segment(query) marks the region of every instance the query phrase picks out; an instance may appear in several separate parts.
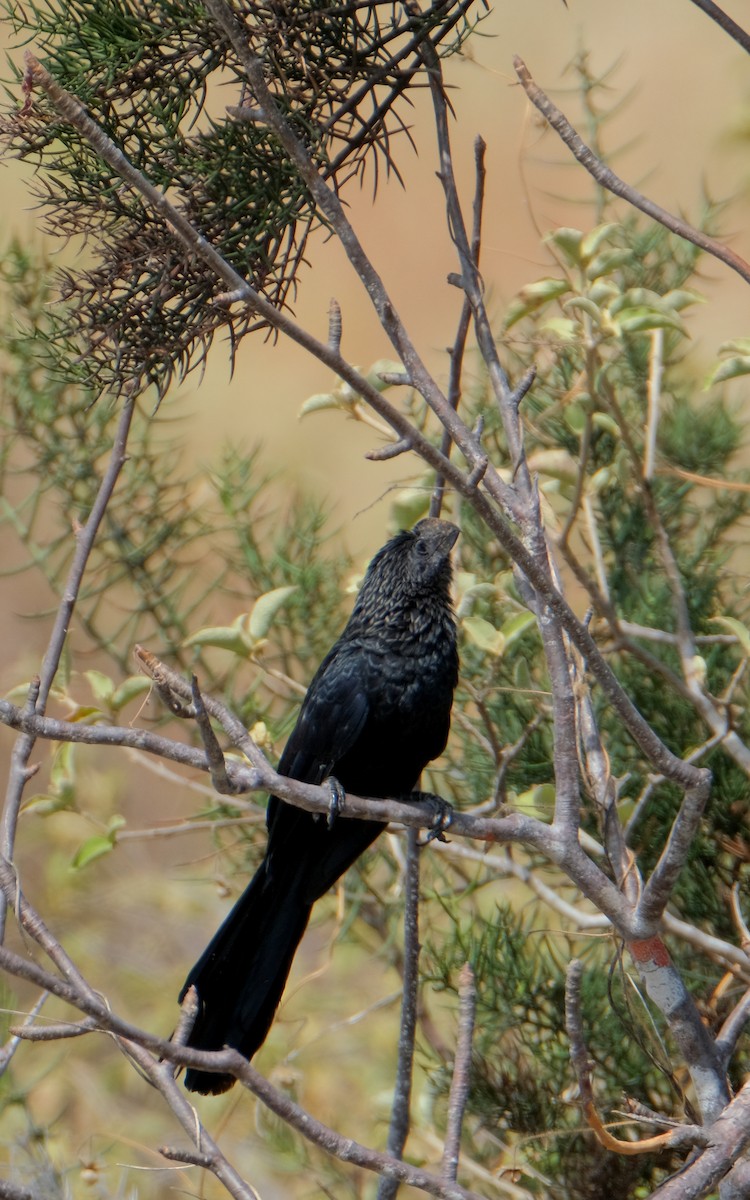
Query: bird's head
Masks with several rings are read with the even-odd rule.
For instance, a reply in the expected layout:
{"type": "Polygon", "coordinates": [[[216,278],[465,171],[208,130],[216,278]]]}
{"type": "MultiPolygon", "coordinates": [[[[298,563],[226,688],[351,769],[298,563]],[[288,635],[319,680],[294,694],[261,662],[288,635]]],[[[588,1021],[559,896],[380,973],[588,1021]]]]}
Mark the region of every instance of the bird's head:
{"type": "Polygon", "coordinates": [[[459,534],[458,528],[450,522],[429,518],[420,521],[410,530],[399,532],[374,556],[368,568],[359,597],[363,607],[376,598],[381,602],[390,597],[394,603],[430,594],[448,597],[451,579],[450,554],[459,534]]]}

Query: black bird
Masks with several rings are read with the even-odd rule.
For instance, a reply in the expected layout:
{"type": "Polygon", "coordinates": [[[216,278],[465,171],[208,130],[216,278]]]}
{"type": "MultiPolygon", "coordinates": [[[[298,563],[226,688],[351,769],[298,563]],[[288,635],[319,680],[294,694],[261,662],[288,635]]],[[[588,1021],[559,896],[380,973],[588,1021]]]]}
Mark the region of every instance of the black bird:
{"type": "MultiPolygon", "coordinates": [[[[278,766],[279,774],[317,785],[329,778],[350,793],[379,798],[408,798],[417,786],[423,768],[443,751],[447,740],[458,665],[455,622],[450,598],[451,552],[459,531],[452,523],[427,518],[392,538],[371,560],[349,622],[313,678],[278,766]]],[[[210,1051],[232,1046],[250,1059],[265,1041],[313,905],[384,829],[381,822],[341,818],[331,822],[270,796],[267,813],[268,842],[265,857],[248,886],[188,976],[179,999],[194,985],[200,1005],[187,1045],[210,1051]]],[[[188,1069],[185,1079],[187,1089],[204,1094],[221,1094],[235,1083],[232,1075],[188,1069]]]]}

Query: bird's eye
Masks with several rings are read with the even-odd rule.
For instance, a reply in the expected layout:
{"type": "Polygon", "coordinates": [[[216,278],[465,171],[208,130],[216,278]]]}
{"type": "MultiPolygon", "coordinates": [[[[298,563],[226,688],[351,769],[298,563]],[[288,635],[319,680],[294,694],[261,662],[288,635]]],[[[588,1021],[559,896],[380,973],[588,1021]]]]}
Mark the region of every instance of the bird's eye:
{"type": "Polygon", "coordinates": [[[424,541],[420,540],[416,542],[416,550],[419,555],[423,557],[428,554],[428,549],[427,545],[424,541]]]}

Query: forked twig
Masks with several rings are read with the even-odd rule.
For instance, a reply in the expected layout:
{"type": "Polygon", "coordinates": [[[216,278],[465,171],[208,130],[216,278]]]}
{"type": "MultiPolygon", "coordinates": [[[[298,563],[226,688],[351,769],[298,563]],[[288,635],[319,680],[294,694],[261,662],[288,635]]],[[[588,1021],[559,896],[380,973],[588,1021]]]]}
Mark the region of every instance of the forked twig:
{"type": "Polygon", "coordinates": [[[534,81],[524,61],[518,56],[514,56],[513,63],[520,82],[529,99],[570,149],[576,159],[596,180],[599,184],[661,224],[670,231],[690,242],[736,271],[746,282],[750,283],[750,264],[726,246],[707,235],[650,200],[634,187],[617,176],[586,144],[566,117],[534,81]]]}

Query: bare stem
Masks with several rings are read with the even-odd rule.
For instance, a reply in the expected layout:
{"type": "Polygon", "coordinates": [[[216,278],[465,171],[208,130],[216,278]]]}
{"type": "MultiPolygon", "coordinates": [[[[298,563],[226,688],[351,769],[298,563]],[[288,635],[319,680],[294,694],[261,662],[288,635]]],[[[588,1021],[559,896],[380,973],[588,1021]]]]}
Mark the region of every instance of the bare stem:
{"type": "MultiPolygon", "coordinates": [[[[82,581],[98,531],[126,458],[126,447],[134,410],[134,401],[132,397],[125,400],[117,428],[107,468],[103,476],[86,523],[76,534],[76,546],[38,679],[32,686],[27,704],[27,712],[43,716],[64,647],[82,581]]],[[[30,775],[29,761],[36,739],[24,732],[17,740],[13,750],[0,831],[0,853],[8,864],[13,860],[16,830],[23,791],[30,775]]],[[[4,891],[0,896],[0,944],[4,939],[8,903],[13,896],[4,891]]]]}
{"type": "Polygon", "coordinates": [[[694,4],[719,25],[721,29],[736,41],[746,52],[750,53],[750,35],[742,28],[712,0],[691,0],[694,4]]]}
{"type": "Polygon", "coordinates": [[[513,60],[517,76],[529,99],[567,145],[576,159],[596,180],[599,184],[661,224],[666,228],[727,265],[750,284],[750,264],[727,247],[661,207],[621,179],[586,145],[570,122],[533,80],[525,63],[518,55],[513,60]]]}
{"type": "Polygon", "coordinates": [[[454,1181],[457,1177],[462,1127],[471,1080],[472,1045],[476,1012],[476,991],[474,973],[468,961],[461,969],[458,986],[459,1008],[459,1025],[453,1071],[449,1093],[447,1122],[442,1167],[443,1178],[454,1181]]]}
{"type": "MultiPolygon", "coordinates": [[[[387,1144],[388,1153],[398,1159],[402,1158],[410,1126],[410,1111],[418,1005],[419,973],[419,873],[420,851],[417,832],[411,828],[408,833],[405,877],[404,938],[402,1000],[396,1077],[387,1144]]],[[[392,1200],[399,1188],[399,1180],[381,1177],[377,1194],[379,1200],[392,1200]]]]}

